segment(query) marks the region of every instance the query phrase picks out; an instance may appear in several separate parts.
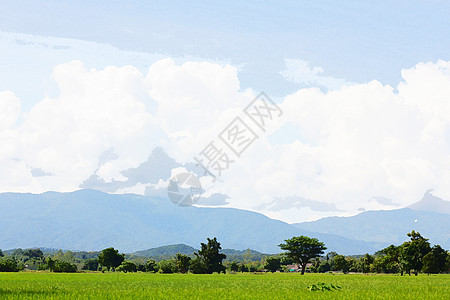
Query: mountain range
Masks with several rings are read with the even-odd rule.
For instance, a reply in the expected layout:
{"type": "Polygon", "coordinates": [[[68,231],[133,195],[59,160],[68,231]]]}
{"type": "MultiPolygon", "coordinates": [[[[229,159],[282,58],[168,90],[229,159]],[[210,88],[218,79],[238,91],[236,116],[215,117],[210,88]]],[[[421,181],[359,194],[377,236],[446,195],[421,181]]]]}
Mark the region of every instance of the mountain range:
{"type": "Polygon", "coordinates": [[[81,190],[70,193],[49,192],[41,194],[0,193],[0,249],[42,247],[78,250],[99,250],[111,246],[128,253],[151,248],[181,243],[196,248],[209,237],[217,237],[223,248],[230,248],[240,250],[252,249],[265,253],[280,253],[278,245],[286,239],[298,235],[305,235],[315,237],[324,242],[328,250],[344,254],[355,254],[372,253],[392,243],[397,243],[407,239],[406,233],[416,228],[433,243],[439,243],[445,248],[449,249],[449,215],[423,211],[419,212],[408,208],[392,211],[371,211],[347,218],[327,218],[314,222],[291,224],[269,218],[259,213],[232,208],[182,207],[175,206],[167,199],[153,198],[131,194],[110,194],[94,190],[81,190]],[[418,220],[411,225],[411,220],[418,220]]]}

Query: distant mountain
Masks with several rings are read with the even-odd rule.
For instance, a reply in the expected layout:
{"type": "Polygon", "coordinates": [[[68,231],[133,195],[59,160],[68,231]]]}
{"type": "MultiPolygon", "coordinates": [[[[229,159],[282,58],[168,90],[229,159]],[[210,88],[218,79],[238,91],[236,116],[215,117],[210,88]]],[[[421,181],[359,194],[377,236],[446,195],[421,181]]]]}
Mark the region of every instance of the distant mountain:
{"type": "Polygon", "coordinates": [[[440,198],[433,195],[431,190],[430,190],[426,192],[421,200],[409,206],[411,209],[419,211],[424,211],[450,214],[450,201],[446,201],[440,198]]]}
{"type": "Polygon", "coordinates": [[[157,199],[131,194],[109,194],[94,190],[82,190],[70,193],[49,192],[42,194],[28,194],[8,193],[0,194],[0,249],[42,247],[91,251],[113,246],[123,252],[130,252],[174,244],[183,244],[197,247],[209,237],[217,237],[223,248],[230,248],[239,250],[252,249],[266,253],[280,253],[278,245],[286,239],[301,234],[318,238],[325,243],[329,251],[333,250],[346,254],[359,254],[379,250],[380,243],[359,241],[335,235],[318,233],[301,229],[281,221],[271,219],[261,214],[243,210],[228,208],[180,207],[174,205],[167,199],[157,199]]]}
{"type": "Polygon", "coordinates": [[[408,240],[407,233],[413,230],[419,231],[424,237],[429,238],[432,244],[439,244],[446,249],[450,249],[450,215],[431,212],[418,211],[407,208],[394,210],[384,211],[367,211],[351,217],[330,217],[311,222],[296,223],[291,225],[303,230],[313,230],[317,232],[337,235],[362,241],[395,244],[399,244],[408,240]]]}
{"type": "Polygon", "coordinates": [[[185,255],[192,255],[196,249],[190,246],[183,244],[176,244],[174,245],[170,245],[158,247],[140,251],[137,251],[133,253],[132,254],[136,256],[148,257],[167,256],[174,256],[178,253],[185,255]]]}
{"type": "MultiPolygon", "coordinates": [[[[178,253],[194,257],[194,252],[198,251],[198,250],[190,246],[183,244],[177,244],[173,245],[163,246],[140,251],[129,254],[130,256],[134,256],[150,258],[154,259],[157,261],[164,259],[169,259],[174,257],[178,253]]],[[[270,254],[265,254],[255,250],[249,250],[251,249],[244,250],[226,249],[222,249],[221,252],[227,255],[225,260],[232,261],[256,260],[260,261],[259,260],[264,257],[270,256],[270,254]]]]}

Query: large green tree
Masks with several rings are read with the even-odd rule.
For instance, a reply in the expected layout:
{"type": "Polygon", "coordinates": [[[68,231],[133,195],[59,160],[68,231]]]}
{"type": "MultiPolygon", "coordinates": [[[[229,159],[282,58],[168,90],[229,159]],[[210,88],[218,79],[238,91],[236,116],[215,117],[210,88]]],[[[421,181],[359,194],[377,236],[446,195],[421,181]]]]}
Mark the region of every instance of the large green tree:
{"type": "Polygon", "coordinates": [[[267,258],[265,263],[264,268],[271,272],[275,272],[281,269],[281,262],[280,258],[276,257],[271,257],[267,258]]]}
{"type": "Polygon", "coordinates": [[[146,272],[154,272],[158,271],[158,267],[156,262],[155,261],[155,260],[150,259],[148,260],[147,261],[144,266],[146,272]]]}
{"type": "Polygon", "coordinates": [[[388,247],[376,252],[375,255],[376,256],[373,264],[374,268],[374,271],[378,272],[389,273],[397,273],[401,271],[400,260],[400,246],[389,245],[388,247]]]}
{"type": "Polygon", "coordinates": [[[318,241],[318,239],[305,236],[301,236],[295,237],[285,240],[286,243],[278,245],[281,249],[287,251],[285,255],[293,259],[293,261],[301,265],[302,269],[301,274],[303,275],[305,272],[306,266],[309,261],[314,258],[321,256],[327,248],[325,247],[324,243],[318,241]]]}
{"type": "Polygon", "coordinates": [[[107,268],[109,272],[111,268],[114,270],[124,261],[124,254],[119,254],[117,249],[116,251],[113,247],[103,249],[98,258],[98,260],[99,264],[107,268]]]}
{"type": "Polygon", "coordinates": [[[201,273],[206,273],[210,274],[214,272],[225,272],[225,267],[222,262],[226,258],[226,254],[220,253],[221,248],[220,244],[215,237],[213,239],[207,238],[207,244],[201,242],[201,249],[197,252],[194,253],[197,258],[193,261],[195,268],[195,272],[199,272],[200,268],[204,268],[204,272],[201,273]]]}
{"type": "Polygon", "coordinates": [[[442,249],[440,245],[436,245],[431,248],[431,251],[426,254],[423,258],[423,262],[422,271],[429,274],[432,273],[438,273],[445,272],[448,270],[447,261],[449,255],[447,253],[444,249],[442,249]]]}
{"type": "Polygon", "coordinates": [[[400,247],[400,262],[402,270],[410,274],[411,270],[414,270],[414,274],[417,276],[419,271],[421,271],[423,264],[423,258],[431,249],[430,244],[427,239],[421,236],[420,233],[413,230],[412,232],[407,234],[410,239],[410,241],[403,243],[400,247]]]}
{"type": "Polygon", "coordinates": [[[362,259],[361,257],[361,269],[363,273],[368,273],[370,270],[370,265],[374,262],[374,258],[370,254],[366,253],[362,259]]]}
{"type": "Polygon", "coordinates": [[[191,257],[184,255],[180,253],[177,253],[175,257],[176,265],[179,272],[183,273],[183,274],[188,272],[190,264],[191,257]]]}

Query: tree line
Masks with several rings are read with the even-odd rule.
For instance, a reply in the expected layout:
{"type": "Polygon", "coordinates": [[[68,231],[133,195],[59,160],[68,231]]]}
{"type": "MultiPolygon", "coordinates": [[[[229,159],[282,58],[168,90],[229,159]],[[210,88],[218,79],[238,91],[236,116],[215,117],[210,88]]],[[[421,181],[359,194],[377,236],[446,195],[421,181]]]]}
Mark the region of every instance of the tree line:
{"type": "Polygon", "coordinates": [[[436,273],[448,273],[450,269],[450,254],[438,245],[431,246],[427,239],[421,236],[418,232],[413,231],[407,234],[410,240],[398,246],[391,245],[371,255],[367,253],[360,256],[345,256],[331,251],[324,256],[325,244],[316,239],[304,236],[294,237],[279,245],[280,249],[286,251],[281,254],[263,257],[259,260],[253,261],[246,257],[241,261],[232,261],[224,262],[226,255],[221,252],[221,246],[216,238],[207,238],[207,243],[201,243],[199,250],[190,255],[178,253],[171,259],[164,259],[158,262],[152,259],[131,258],[111,247],[104,249],[99,253],[91,252],[59,251],[53,255],[46,255],[39,249],[17,249],[7,255],[0,250],[0,272],[17,272],[25,269],[40,270],[47,270],[51,272],[62,272],[95,271],[181,273],[206,274],[232,272],[281,272],[288,271],[297,265],[302,275],[306,272],[331,272],[336,271],[346,273],[352,272],[371,273],[397,273],[401,274],[436,273]]]}

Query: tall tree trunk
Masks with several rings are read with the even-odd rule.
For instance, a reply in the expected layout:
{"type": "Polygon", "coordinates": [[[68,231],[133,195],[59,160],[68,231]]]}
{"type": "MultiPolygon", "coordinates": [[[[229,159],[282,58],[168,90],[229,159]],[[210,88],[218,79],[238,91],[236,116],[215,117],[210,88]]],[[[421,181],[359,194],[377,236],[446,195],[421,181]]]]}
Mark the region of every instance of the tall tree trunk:
{"type": "Polygon", "coordinates": [[[306,267],[306,264],[302,264],[301,266],[301,268],[302,266],[301,275],[304,275],[306,267]]]}

